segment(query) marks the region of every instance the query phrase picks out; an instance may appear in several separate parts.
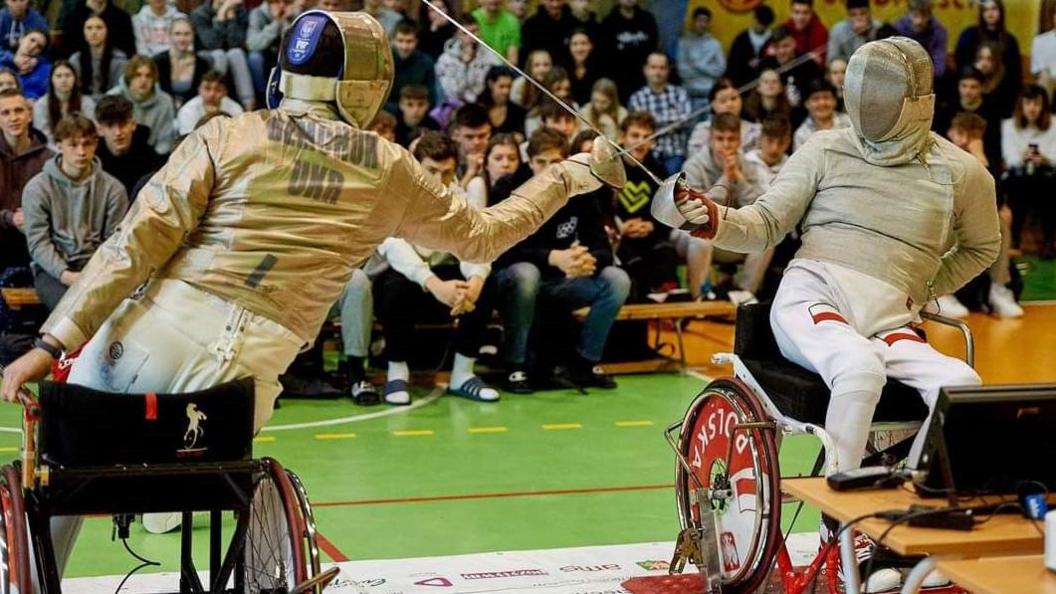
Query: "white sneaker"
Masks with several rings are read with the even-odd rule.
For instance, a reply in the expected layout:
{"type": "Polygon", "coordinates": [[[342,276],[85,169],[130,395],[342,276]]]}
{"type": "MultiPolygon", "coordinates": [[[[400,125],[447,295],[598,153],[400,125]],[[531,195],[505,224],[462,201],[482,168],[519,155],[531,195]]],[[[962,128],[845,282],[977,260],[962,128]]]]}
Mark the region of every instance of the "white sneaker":
{"type": "MultiPolygon", "coordinates": [[[[861,591],[865,594],[873,594],[897,590],[902,585],[902,575],[898,570],[891,568],[877,568],[868,576],[862,576],[862,584],[861,591]]],[[[874,555],[876,548],[875,541],[861,533],[855,533],[855,556],[860,568],[868,564],[868,560],[874,555]]]]}
{"type": "Polygon", "coordinates": [[[180,527],[182,520],[182,514],[178,512],[164,512],[162,513],[151,513],[143,514],[142,519],[142,523],[145,530],[154,534],[162,534],[170,532],[180,527]]]}
{"type": "Polygon", "coordinates": [[[728,292],[728,300],[736,306],[757,303],[758,301],[754,294],[752,292],[744,290],[732,290],[728,292]]]}
{"type": "Polygon", "coordinates": [[[922,588],[932,588],[946,586],[952,583],[950,579],[938,570],[934,570],[924,580],[921,585],[922,588]]]}
{"type": "Polygon", "coordinates": [[[929,302],[929,304],[925,309],[930,312],[944,316],[953,318],[962,319],[967,318],[969,314],[968,308],[961,303],[953,294],[948,294],[937,298],[937,307],[935,302],[929,302]]]}
{"type": "Polygon", "coordinates": [[[1005,286],[997,283],[992,283],[990,289],[989,296],[989,300],[993,313],[999,317],[1006,318],[1018,318],[1024,316],[1024,310],[1015,300],[1013,292],[1005,286]]]}

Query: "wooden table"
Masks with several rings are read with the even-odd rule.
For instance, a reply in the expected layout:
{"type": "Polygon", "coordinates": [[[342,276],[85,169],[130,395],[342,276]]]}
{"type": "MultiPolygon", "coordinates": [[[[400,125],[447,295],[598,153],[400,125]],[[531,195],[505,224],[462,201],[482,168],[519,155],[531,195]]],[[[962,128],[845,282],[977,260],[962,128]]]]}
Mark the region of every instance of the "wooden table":
{"type": "MultiPolygon", "coordinates": [[[[1002,514],[993,517],[983,524],[970,531],[945,530],[899,526],[891,530],[883,541],[883,545],[901,555],[930,555],[921,562],[906,581],[904,592],[915,592],[913,580],[918,573],[921,580],[933,569],[938,557],[949,556],[960,558],[1038,554],[1043,549],[1043,536],[1029,521],[1018,515],[1002,514]]],[[[947,505],[945,499],[922,499],[905,489],[892,489],[840,492],[829,489],[824,478],[781,479],[782,491],[820,509],[826,514],[844,523],[864,515],[890,509],[905,510],[913,503],[943,507],[947,505]]],[[[878,519],[868,519],[855,524],[854,528],[876,540],[891,526],[889,522],[878,519]]],[[[853,530],[844,530],[841,535],[842,553],[853,559],[853,530]]],[[[850,581],[855,583],[853,589],[848,584],[848,592],[857,592],[856,571],[851,571],[850,581]]]]}
{"type": "MultiPolygon", "coordinates": [[[[690,301],[686,302],[645,303],[627,304],[622,306],[615,317],[615,321],[657,321],[656,332],[654,338],[654,349],[659,347],[660,341],[661,321],[666,320],[673,320],[677,340],[678,356],[677,362],[680,370],[684,371],[687,367],[682,324],[683,320],[713,316],[732,317],[736,312],[736,306],[728,301],[690,301]]],[[[652,360],[602,364],[607,373],[650,373],[669,369],[673,360],[665,356],[652,360]]],[[[573,315],[580,321],[584,320],[589,312],[589,306],[574,311],[573,315]]]]}
{"type": "Polygon", "coordinates": [[[1029,555],[1025,556],[1003,557],[963,560],[940,560],[936,567],[958,584],[968,589],[974,594],[1056,594],[1056,573],[1045,569],[1042,555],[1029,555]]]}

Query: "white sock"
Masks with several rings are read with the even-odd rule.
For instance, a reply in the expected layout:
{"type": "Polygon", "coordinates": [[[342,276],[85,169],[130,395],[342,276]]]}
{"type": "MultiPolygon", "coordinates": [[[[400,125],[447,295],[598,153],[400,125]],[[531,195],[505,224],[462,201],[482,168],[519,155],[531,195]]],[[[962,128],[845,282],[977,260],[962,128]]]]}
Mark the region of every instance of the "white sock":
{"type": "Polygon", "coordinates": [[[406,362],[398,361],[391,361],[388,363],[387,378],[388,381],[399,380],[409,381],[410,376],[409,373],[409,368],[406,362]]]}
{"type": "Polygon", "coordinates": [[[450,378],[450,385],[455,389],[459,388],[466,381],[474,376],[474,370],[475,358],[456,353],[455,355],[450,378]]]}

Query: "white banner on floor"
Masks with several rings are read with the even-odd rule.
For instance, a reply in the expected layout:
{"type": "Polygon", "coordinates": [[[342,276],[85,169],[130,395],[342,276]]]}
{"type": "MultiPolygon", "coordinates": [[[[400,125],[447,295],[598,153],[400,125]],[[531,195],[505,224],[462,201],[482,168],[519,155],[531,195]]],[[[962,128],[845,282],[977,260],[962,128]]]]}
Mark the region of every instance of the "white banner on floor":
{"type": "MultiPolygon", "coordinates": [[[[353,561],[340,563],[341,574],[326,592],[336,594],[471,594],[492,593],[515,594],[521,593],[574,594],[627,594],[621,583],[632,577],[667,574],[674,543],[641,543],[636,544],[474,554],[406,559],[353,561]]],[[[174,573],[134,575],[121,592],[170,592],[176,589],[178,575],[174,573]]],[[[112,594],[123,576],[94,577],[64,580],[64,590],[81,594],[112,594]]],[[[817,551],[817,534],[793,534],[788,545],[795,565],[806,564],[817,551]]]]}

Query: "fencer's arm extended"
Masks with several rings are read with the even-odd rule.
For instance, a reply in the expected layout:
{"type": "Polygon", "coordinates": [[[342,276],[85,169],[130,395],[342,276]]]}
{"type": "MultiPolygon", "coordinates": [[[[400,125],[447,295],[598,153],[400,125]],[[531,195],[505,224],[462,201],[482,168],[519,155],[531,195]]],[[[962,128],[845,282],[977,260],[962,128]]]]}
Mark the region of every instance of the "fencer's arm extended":
{"type": "Polygon", "coordinates": [[[943,257],[940,267],[932,283],[932,291],[935,296],[950,294],[959,289],[984,270],[991,266],[998,257],[1001,247],[1001,235],[999,218],[995,206],[996,202],[995,183],[992,177],[980,163],[971,158],[962,186],[955,188],[953,234],[955,244],[943,257]]]}
{"type": "Polygon", "coordinates": [[[119,304],[169,260],[184,240],[197,226],[206,209],[215,174],[211,154],[218,145],[220,127],[218,119],[191,133],[141,191],[128,213],[111,236],[98,249],[82,271],[80,279],[68,291],[40,330],[57,338],[68,352],[78,348],[91,337],[119,304]]]}
{"type": "Polygon", "coordinates": [[[404,214],[394,234],[421,246],[450,252],[460,260],[472,262],[491,262],[510,247],[535,231],[573,196],[588,193],[600,187],[601,183],[591,174],[584,155],[576,155],[577,160],[569,159],[554,165],[517,188],[506,200],[482,210],[475,209],[460,193],[454,193],[429,178],[419,164],[409,156],[398,160],[385,193],[392,196],[406,197],[404,214]]]}
{"type": "Polygon", "coordinates": [[[816,143],[809,143],[791,157],[767,191],[752,204],[738,208],[719,207],[717,231],[712,241],[716,246],[732,251],[744,253],[761,252],[776,246],[803,218],[815,194],[821,176],[824,156],[821,146],[816,143]]]}

